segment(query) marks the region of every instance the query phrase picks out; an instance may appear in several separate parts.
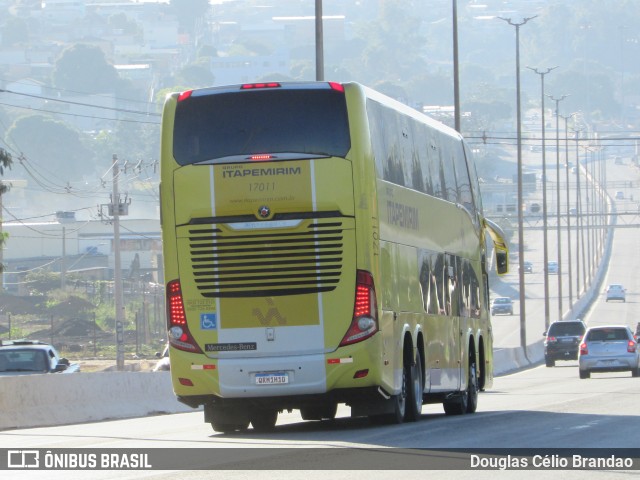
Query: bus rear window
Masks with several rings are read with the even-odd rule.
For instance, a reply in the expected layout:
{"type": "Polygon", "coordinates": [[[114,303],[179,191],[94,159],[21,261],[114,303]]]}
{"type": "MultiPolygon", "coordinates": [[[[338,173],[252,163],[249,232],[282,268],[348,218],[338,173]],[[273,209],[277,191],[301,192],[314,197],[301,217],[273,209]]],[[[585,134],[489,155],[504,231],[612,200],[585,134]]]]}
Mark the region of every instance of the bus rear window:
{"type": "Polygon", "coordinates": [[[215,93],[191,97],[178,103],[175,116],[174,135],[174,157],[179,164],[184,165],[200,162],[223,163],[254,155],[278,153],[345,157],[350,147],[350,142],[345,94],[331,89],[281,89],[274,90],[249,90],[215,93]]]}

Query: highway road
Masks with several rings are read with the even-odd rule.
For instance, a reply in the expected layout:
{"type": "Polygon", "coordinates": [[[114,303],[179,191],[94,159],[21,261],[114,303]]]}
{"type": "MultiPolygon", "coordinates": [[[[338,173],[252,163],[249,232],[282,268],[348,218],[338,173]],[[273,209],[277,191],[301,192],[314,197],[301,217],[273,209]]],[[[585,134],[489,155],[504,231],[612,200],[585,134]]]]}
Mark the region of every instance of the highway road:
{"type": "MultiPolygon", "coordinates": [[[[534,273],[525,275],[526,313],[526,344],[530,345],[543,339],[545,329],[544,288],[543,231],[539,229],[525,229],[525,259],[534,263],[534,273]]],[[[510,296],[514,301],[514,316],[493,316],[494,348],[511,348],[520,346],[519,287],[517,233],[512,244],[511,272],[504,277],[493,279],[491,296],[510,296]]],[[[611,230],[614,235],[609,266],[598,289],[599,297],[608,283],[624,283],[631,297],[640,290],[633,274],[635,261],[626,253],[636,251],[640,245],[637,228],[616,228],[611,230]]],[[[576,268],[578,260],[582,261],[582,242],[577,246],[578,239],[574,228],[571,232],[571,284],[570,286],[566,223],[562,223],[561,233],[562,253],[562,318],[577,318],[585,315],[581,309],[571,309],[579,299],[585,300],[585,288],[593,284],[585,278],[581,265],[578,278],[576,268]],[[580,295],[576,294],[578,285],[580,289],[580,295]],[[580,259],[575,257],[580,251],[580,259]]],[[[621,183],[630,181],[637,185],[640,178],[640,171],[627,161],[621,165],[614,164],[613,159],[606,159],[606,181],[611,187],[608,192],[611,207],[619,212],[628,211],[638,211],[639,191],[633,200],[633,189],[624,189],[625,199],[616,200],[615,195],[621,183]]],[[[557,260],[557,245],[555,213],[555,185],[548,185],[547,201],[551,203],[548,214],[550,227],[547,234],[548,260],[557,260]]],[[[549,322],[560,320],[558,275],[548,275],[549,289],[549,322]]],[[[632,318],[637,310],[629,303],[624,323],[634,328],[638,320],[632,318]]],[[[530,154],[524,158],[528,169],[533,171],[540,162],[530,154]]],[[[575,202],[575,174],[570,180],[571,202],[575,202]]],[[[548,165],[548,179],[555,179],[555,166],[548,165]]],[[[565,177],[561,173],[561,191],[563,196],[566,186],[565,177]]],[[[561,197],[561,210],[566,204],[565,199],[561,197]]],[[[585,181],[584,174],[580,179],[584,189],[585,181]]],[[[589,244],[586,239],[584,250],[588,251],[589,244]]],[[[576,225],[576,218],[572,216],[572,226],[576,225]]],[[[585,197],[582,205],[586,205],[585,197]]]]}
{"type": "MultiPolygon", "coordinates": [[[[422,468],[399,472],[384,468],[402,468],[403,462],[414,465],[415,460],[404,450],[378,451],[392,447],[403,449],[477,449],[500,448],[500,459],[518,447],[543,452],[547,448],[571,448],[626,449],[640,446],[639,411],[640,381],[627,373],[593,374],[591,379],[579,380],[577,361],[566,361],[553,368],[541,366],[496,378],[492,388],[481,394],[477,414],[456,417],[446,417],[440,405],[426,405],[418,422],[391,426],[374,426],[365,419],[350,419],[348,407],[340,406],[337,420],[330,422],[303,422],[297,412],[281,414],[275,432],[260,435],[251,429],[241,434],[227,435],[213,432],[200,411],[189,413],[45,428],[0,431],[0,449],[98,449],[161,450],[176,456],[176,468],[168,471],[11,471],[11,478],[84,479],[172,478],[189,479],[204,478],[229,479],[266,478],[379,479],[400,476],[407,479],[440,478],[500,478],[625,479],[631,474],[610,469],[549,471],[512,469],[504,471],[468,469],[469,456],[439,453],[434,456],[455,470],[426,471],[422,468]],[[179,450],[201,452],[202,463],[211,470],[181,470],[179,450]],[[352,459],[350,452],[355,450],[374,453],[368,460],[352,459]],[[317,448],[301,451],[300,447],[317,448]]],[[[640,279],[636,273],[640,267],[640,238],[635,229],[616,229],[610,263],[603,282],[624,283],[627,288],[627,303],[606,303],[601,293],[584,318],[588,325],[620,323],[636,326],[640,296],[640,279]]],[[[533,343],[541,339],[544,323],[540,298],[542,273],[527,274],[527,293],[532,298],[527,313],[531,325],[529,337],[533,343]]],[[[493,318],[497,345],[509,335],[517,336],[518,316],[493,318]]],[[[610,175],[639,175],[629,165],[612,167],[610,175]]],[[[509,288],[517,288],[517,274],[503,282],[509,288]]],[[[527,245],[537,256],[539,244],[527,245]]],[[[636,459],[634,475],[639,475],[640,460],[636,459]]],[[[67,405],[59,408],[78,408],[82,406],[67,405]]]]}
{"type": "MultiPolygon", "coordinates": [[[[0,432],[0,448],[42,449],[81,448],[110,449],[188,449],[233,448],[228,455],[212,455],[209,460],[216,468],[231,468],[248,460],[250,468],[258,466],[273,470],[293,465],[303,469],[328,469],[346,453],[340,447],[367,449],[389,448],[468,449],[498,448],[508,450],[516,448],[630,448],[640,446],[640,430],[638,426],[638,398],[640,394],[640,381],[626,373],[595,374],[588,380],[579,380],[576,362],[559,362],[556,368],[539,367],[498,378],[491,389],[481,394],[478,412],[474,415],[447,417],[438,405],[426,406],[419,422],[390,426],[374,426],[364,419],[350,419],[347,407],[340,408],[339,418],[332,422],[303,422],[297,412],[281,414],[274,433],[258,434],[251,429],[241,434],[229,435],[214,433],[199,412],[77,425],[0,432]],[[315,447],[331,450],[314,451],[311,458],[307,452],[296,455],[287,450],[265,452],[262,448],[280,448],[315,447]]],[[[89,478],[172,478],[171,474],[160,472],[142,472],[92,471],[89,478]]],[[[70,478],[72,472],[49,471],[46,478],[70,478]]],[[[204,478],[205,472],[180,472],[178,478],[204,478]]],[[[222,478],[247,478],[257,472],[243,471],[222,478]]],[[[12,478],[36,478],[34,473],[12,472],[12,478]]],[[[365,477],[358,471],[368,466],[356,463],[351,467],[356,473],[351,478],[365,477]]],[[[386,478],[393,473],[380,471],[365,478],[386,478]]],[[[268,478],[300,478],[300,472],[292,471],[283,476],[268,478]]],[[[477,479],[478,471],[462,471],[455,478],[464,478],[472,473],[477,479]]],[[[347,478],[339,472],[331,471],[330,478],[347,478]]],[[[312,470],[306,477],[318,478],[319,471],[312,470]]],[[[450,472],[443,471],[435,478],[445,478],[450,472]]],[[[425,478],[414,471],[409,478],[425,478]]],[[[623,474],[613,471],[614,479],[623,474]]],[[[590,476],[583,470],[581,479],[590,476]]],[[[606,478],[601,471],[597,478],[606,478]]]]}

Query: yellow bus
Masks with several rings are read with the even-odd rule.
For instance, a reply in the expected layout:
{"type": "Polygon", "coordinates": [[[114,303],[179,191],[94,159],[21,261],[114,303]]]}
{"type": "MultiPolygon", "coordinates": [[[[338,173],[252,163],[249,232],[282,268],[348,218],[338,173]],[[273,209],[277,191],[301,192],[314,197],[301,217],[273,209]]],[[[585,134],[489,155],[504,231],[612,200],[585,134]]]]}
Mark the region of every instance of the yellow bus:
{"type": "Polygon", "coordinates": [[[476,170],[462,137],[453,130],[392,99],[356,83],[308,82],[275,82],[197,89],[167,96],[162,119],[161,185],[161,216],[172,383],[178,400],[193,407],[204,406],[205,421],[216,431],[271,430],[280,412],[297,409],[305,420],[334,419],[338,403],[351,406],[351,416],[365,416],[376,422],[416,421],[424,403],[442,403],[447,414],[472,413],[476,408],[479,391],[490,386],[493,379],[492,333],[489,312],[488,271],[494,257],[498,274],[507,273],[508,254],[502,231],[483,217],[476,170]]]}

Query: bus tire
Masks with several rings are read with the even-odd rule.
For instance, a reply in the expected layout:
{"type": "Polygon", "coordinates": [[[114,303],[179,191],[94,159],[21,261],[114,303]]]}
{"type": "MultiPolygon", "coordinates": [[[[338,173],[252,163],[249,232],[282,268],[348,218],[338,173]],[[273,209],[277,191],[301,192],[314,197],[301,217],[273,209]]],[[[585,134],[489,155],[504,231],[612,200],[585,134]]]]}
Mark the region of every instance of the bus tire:
{"type": "Polygon", "coordinates": [[[300,409],[301,416],[303,420],[334,420],[337,413],[337,405],[338,404],[334,403],[326,405],[308,407],[304,407],[300,409]]]}
{"type": "Polygon", "coordinates": [[[412,368],[410,364],[404,364],[402,371],[402,387],[400,393],[391,397],[388,401],[392,403],[388,406],[389,413],[369,415],[370,422],[376,425],[389,424],[402,424],[406,416],[407,404],[407,391],[410,389],[409,380],[412,368]]]}
{"type": "Polygon", "coordinates": [[[479,392],[477,370],[475,360],[470,359],[469,374],[469,379],[467,391],[467,400],[466,413],[475,413],[476,409],[477,409],[479,392]]]}
{"type": "Polygon", "coordinates": [[[237,431],[243,431],[249,428],[250,421],[246,411],[241,409],[210,405],[205,405],[205,421],[209,421],[214,431],[225,433],[231,433],[237,431]]]}
{"type": "Polygon", "coordinates": [[[256,410],[250,414],[250,422],[254,430],[261,432],[268,432],[273,430],[277,422],[278,414],[278,410],[272,409],[274,410],[256,410]]]}
{"type": "Polygon", "coordinates": [[[409,366],[409,379],[407,391],[405,418],[406,421],[416,421],[421,416],[423,400],[423,383],[422,366],[420,352],[418,350],[413,364],[409,366]]]}
{"type": "Polygon", "coordinates": [[[232,433],[238,431],[243,431],[248,429],[249,425],[249,421],[244,422],[240,423],[228,423],[216,421],[212,421],[211,425],[214,431],[218,432],[227,433],[232,433]]]}
{"type": "Polygon", "coordinates": [[[407,393],[410,388],[409,381],[411,374],[411,365],[404,365],[403,368],[401,393],[392,397],[393,407],[393,412],[389,414],[387,419],[389,423],[396,424],[403,423],[406,415],[407,405],[407,393]]]}
{"type": "Polygon", "coordinates": [[[477,410],[478,396],[478,383],[476,365],[474,359],[469,359],[469,367],[467,388],[454,398],[443,402],[443,407],[446,415],[461,415],[467,413],[473,413],[477,410]]]}

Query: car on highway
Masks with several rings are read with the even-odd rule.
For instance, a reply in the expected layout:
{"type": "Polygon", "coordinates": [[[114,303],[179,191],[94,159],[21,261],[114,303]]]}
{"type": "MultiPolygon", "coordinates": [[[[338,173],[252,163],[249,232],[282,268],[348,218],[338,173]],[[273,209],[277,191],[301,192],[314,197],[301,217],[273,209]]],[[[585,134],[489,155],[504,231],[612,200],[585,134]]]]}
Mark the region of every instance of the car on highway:
{"type": "Polygon", "coordinates": [[[497,297],[493,299],[490,307],[491,315],[504,314],[513,315],[513,304],[511,298],[507,297],[497,297]]]}
{"type": "Polygon", "coordinates": [[[620,284],[611,284],[607,286],[605,293],[606,293],[606,302],[609,302],[611,300],[618,300],[626,303],[626,289],[620,284]]]}
{"type": "Polygon", "coordinates": [[[545,365],[548,367],[554,367],[557,360],[577,360],[578,356],[580,343],[587,328],[582,320],[577,319],[575,320],[564,320],[553,322],[544,334],[545,338],[544,343],[544,349],[545,365]]]}
{"type": "Polygon", "coordinates": [[[170,371],[169,343],[167,343],[164,348],[162,352],[156,352],[155,356],[159,359],[154,366],[152,370],[153,372],[160,371],[170,371]]]}
{"type": "Polygon", "coordinates": [[[547,264],[547,273],[550,274],[558,274],[559,268],[558,263],[555,261],[549,261],[547,264]]]}
{"type": "Polygon", "coordinates": [[[71,363],[65,358],[61,358],[58,352],[52,345],[38,341],[26,340],[0,340],[0,376],[7,376],[37,374],[58,373],[72,373],[77,372],[81,369],[78,363],[71,363]]]}
{"type": "Polygon", "coordinates": [[[526,261],[524,261],[523,264],[523,269],[524,273],[533,273],[533,266],[532,262],[526,261]]]}
{"type": "Polygon", "coordinates": [[[633,377],[640,377],[640,355],[637,342],[630,328],[625,325],[607,325],[588,328],[579,349],[579,378],[584,379],[590,378],[591,373],[602,372],[609,372],[630,371],[633,377]]]}
{"type": "Polygon", "coordinates": [[[615,198],[619,200],[625,199],[624,198],[624,192],[622,191],[617,191],[615,195],[615,198]]]}

